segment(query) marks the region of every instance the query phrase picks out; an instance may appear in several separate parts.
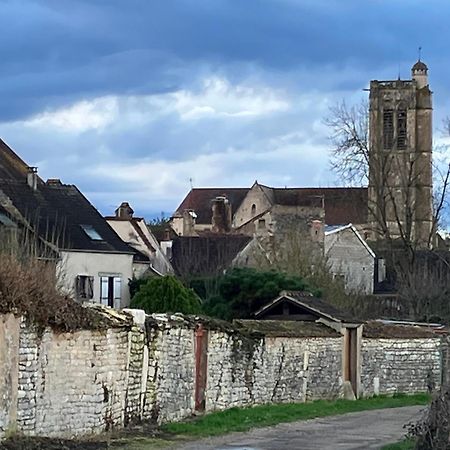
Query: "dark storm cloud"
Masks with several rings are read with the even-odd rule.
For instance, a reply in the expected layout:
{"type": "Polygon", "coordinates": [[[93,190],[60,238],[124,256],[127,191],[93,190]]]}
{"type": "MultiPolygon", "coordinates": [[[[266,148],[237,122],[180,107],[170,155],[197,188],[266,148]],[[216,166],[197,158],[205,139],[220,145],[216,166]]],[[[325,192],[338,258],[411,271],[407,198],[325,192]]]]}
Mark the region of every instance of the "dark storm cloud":
{"type": "MultiPolygon", "coordinates": [[[[301,67],[314,72],[324,70],[330,75],[348,65],[373,72],[375,67],[395,66],[408,64],[416,55],[416,47],[422,44],[427,61],[447,66],[438,55],[445,50],[450,35],[442,12],[449,7],[443,2],[398,2],[324,1],[289,1],[233,0],[150,1],[144,0],[90,1],[46,0],[42,1],[8,1],[1,3],[0,16],[2,23],[0,86],[1,103],[10,107],[0,109],[3,119],[11,119],[36,112],[42,108],[56,106],[72,101],[76,96],[88,97],[110,93],[167,91],[189,83],[199,61],[223,68],[234,62],[250,62],[262,67],[286,71],[301,67]]],[[[233,67],[234,77],[240,77],[233,67]]]]}
{"type": "Polygon", "coordinates": [[[172,209],[188,187],[192,172],[200,183],[245,185],[257,178],[262,182],[284,185],[328,184],[333,182],[326,160],[326,132],[320,124],[329,105],[345,97],[350,102],[359,100],[370,79],[408,78],[419,46],[423,46],[423,59],[429,64],[437,124],[450,108],[448,75],[450,66],[447,50],[450,33],[448,22],[449,4],[445,1],[278,0],[0,0],[0,18],[2,25],[0,45],[0,134],[31,164],[38,164],[44,177],[60,177],[86,190],[99,208],[109,212],[118,201],[132,199],[143,212],[172,209]],[[81,104],[107,98],[92,120],[111,114],[112,119],[99,126],[79,125],[85,110],[77,111],[67,125],[44,116],[81,104]],[[210,78],[228,83],[224,91],[210,92],[203,84],[210,78]],[[136,170],[136,177],[121,178],[122,171],[136,170]],[[276,105],[264,111],[273,90],[276,105]],[[112,175],[99,169],[112,164],[116,172],[112,175]],[[171,166],[177,180],[169,177],[171,166]],[[252,112],[246,115],[247,102],[252,112]]]}

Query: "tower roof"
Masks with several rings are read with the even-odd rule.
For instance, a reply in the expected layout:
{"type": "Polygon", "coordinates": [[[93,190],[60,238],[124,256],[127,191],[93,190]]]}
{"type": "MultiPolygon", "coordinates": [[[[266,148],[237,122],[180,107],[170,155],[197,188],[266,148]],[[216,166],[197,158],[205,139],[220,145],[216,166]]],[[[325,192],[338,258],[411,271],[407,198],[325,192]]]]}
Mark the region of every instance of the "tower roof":
{"type": "Polygon", "coordinates": [[[415,71],[427,71],[428,69],[427,65],[424,63],[419,59],[413,66],[412,69],[413,73],[415,71]]]}

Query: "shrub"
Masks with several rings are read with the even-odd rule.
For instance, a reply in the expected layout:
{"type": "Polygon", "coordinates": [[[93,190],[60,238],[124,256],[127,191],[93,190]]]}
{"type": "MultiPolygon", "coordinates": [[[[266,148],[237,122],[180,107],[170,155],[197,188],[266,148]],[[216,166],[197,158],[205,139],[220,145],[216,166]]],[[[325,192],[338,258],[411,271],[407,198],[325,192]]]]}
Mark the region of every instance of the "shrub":
{"type": "Polygon", "coordinates": [[[143,309],[147,314],[156,313],[174,313],[195,314],[201,312],[201,303],[200,299],[193,290],[187,288],[177,279],[173,276],[166,276],[155,278],[149,278],[145,283],[141,285],[138,291],[133,297],[131,303],[131,307],[143,309]]]}

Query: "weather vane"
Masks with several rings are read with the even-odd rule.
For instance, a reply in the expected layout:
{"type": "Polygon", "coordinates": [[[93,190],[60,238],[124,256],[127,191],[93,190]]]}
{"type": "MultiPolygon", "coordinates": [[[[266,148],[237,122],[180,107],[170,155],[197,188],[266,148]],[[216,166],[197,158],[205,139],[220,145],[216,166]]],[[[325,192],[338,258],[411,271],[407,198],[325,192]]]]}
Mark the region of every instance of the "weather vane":
{"type": "Polygon", "coordinates": [[[420,45],[418,48],[418,61],[421,61],[421,54],[422,48],[420,45]]]}

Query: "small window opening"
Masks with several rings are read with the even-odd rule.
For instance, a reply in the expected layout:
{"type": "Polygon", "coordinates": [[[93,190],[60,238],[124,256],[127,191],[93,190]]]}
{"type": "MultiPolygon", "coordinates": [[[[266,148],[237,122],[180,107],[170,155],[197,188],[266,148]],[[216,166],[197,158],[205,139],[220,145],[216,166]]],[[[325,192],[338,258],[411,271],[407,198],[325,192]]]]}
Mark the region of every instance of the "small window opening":
{"type": "Polygon", "coordinates": [[[386,151],[392,149],[393,143],[394,134],[393,119],[393,109],[387,109],[383,111],[383,146],[386,151]]]}
{"type": "Polygon", "coordinates": [[[79,225],[88,236],[91,240],[98,241],[102,241],[103,239],[102,237],[92,225],[79,225]]]}
{"type": "Polygon", "coordinates": [[[256,214],[256,205],[254,204],[252,204],[251,209],[251,214],[254,215],[256,214]]]}
{"type": "Polygon", "coordinates": [[[406,149],[407,143],[407,114],[406,110],[399,110],[397,113],[397,148],[402,150],[406,149]]]}
{"type": "Polygon", "coordinates": [[[94,288],[94,277],[92,276],[78,275],[75,280],[75,287],[76,295],[77,299],[82,300],[89,300],[93,298],[94,288]]]}
{"type": "Polygon", "coordinates": [[[266,225],[266,223],[265,219],[259,219],[258,222],[258,229],[265,229],[266,225]]]}

